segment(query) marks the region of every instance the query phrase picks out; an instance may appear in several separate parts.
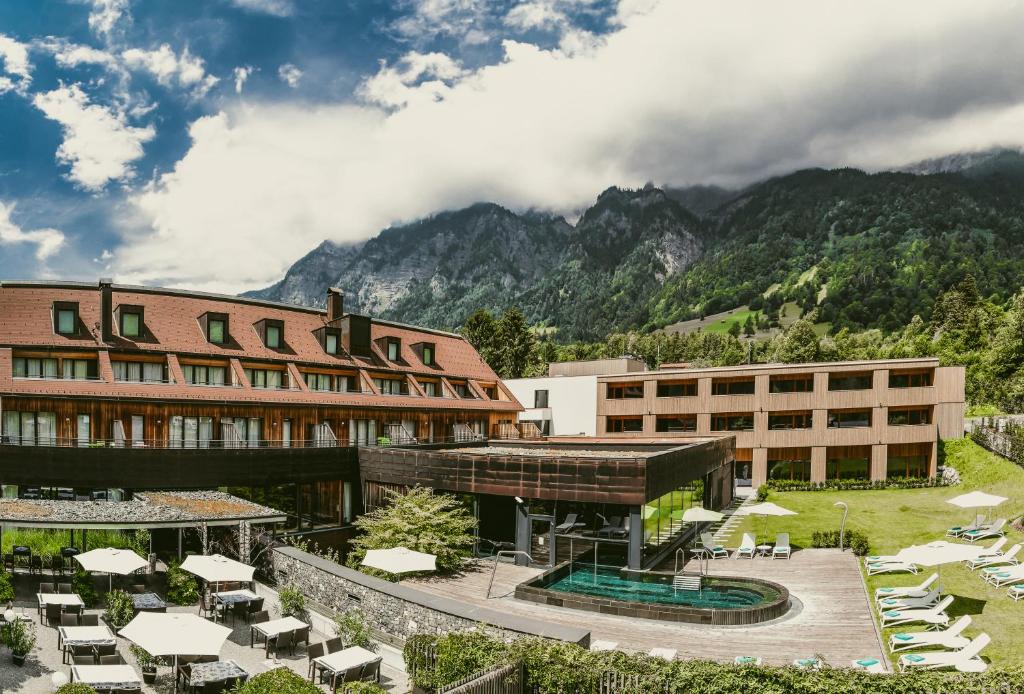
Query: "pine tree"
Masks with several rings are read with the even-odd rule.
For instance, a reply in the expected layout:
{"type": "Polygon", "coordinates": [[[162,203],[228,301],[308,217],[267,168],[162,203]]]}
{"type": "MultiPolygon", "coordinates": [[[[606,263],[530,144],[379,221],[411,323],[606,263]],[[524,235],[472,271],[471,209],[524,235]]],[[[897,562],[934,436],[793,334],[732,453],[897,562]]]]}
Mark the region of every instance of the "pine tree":
{"type": "Polygon", "coordinates": [[[473,313],[467,320],[461,331],[462,335],[474,346],[481,356],[493,369],[497,370],[496,338],[498,326],[498,322],[488,310],[480,309],[473,313]]]}
{"type": "Polygon", "coordinates": [[[529,364],[536,340],[530,329],[525,317],[517,308],[513,307],[506,311],[498,322],[495,334],[494,349],[497,366],[496,370],[499,376],[505,379],[522,377],[529,364]]]}

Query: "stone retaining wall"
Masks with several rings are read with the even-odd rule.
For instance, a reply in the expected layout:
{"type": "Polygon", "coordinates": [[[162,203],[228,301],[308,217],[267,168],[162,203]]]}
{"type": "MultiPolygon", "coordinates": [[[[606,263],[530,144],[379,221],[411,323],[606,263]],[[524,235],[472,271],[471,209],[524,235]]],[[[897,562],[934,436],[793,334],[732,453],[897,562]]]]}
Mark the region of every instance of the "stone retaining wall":
{"type": "Polygon", "coordinates": [[[440,634],[481,628],[500,638],[535,636],[576,643],[589,648],[590,631],[506,614],[499,611],[470,605],[369,576],[293,547],[278,547],[273,550],[273,572],[278,585],[293,585],[311,600],[340,614],[358,608],[373,630],[400,642],[415,634],[440,634]]]}

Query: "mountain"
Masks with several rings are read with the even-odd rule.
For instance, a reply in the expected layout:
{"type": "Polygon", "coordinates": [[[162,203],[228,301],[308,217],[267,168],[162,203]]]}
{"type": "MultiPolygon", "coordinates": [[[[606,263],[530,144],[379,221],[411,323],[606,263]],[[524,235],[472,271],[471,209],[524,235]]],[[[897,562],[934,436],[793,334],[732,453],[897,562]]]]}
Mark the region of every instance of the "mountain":
{"type": "Polygon", "coordinates": [[[1019,167],[1024,161],[1024,155],[1018,150],[997,147],[975,152],[963,152],[925,160],[899,168],[895,171],[920,175],[942,173],[966,173],[970,175],[976,175],[1007,167],[1019,167]]]}
{"type": "Polygon", "coordinates": [[[478,307],[499,311],[517,304],[533,324],[550,328],[561,341],[603,339],[609,332],[655,328],[746,305],[772,314],[788,303],[833,328],[896,330],[917,314],[928,320],[935,296],[971,273],[983,296],[1003,299],[1019,290],[1024,272],[1024,157],[1014,152],[995,152],[987,156],[967,156],[931,165],[936,173],[885,172],[870,174],[855,169],[807,170],[761,182],[738,192],[706,187],[663,190],[649,185],[639,190],[607,189],[573,226],[560,217],[533,213],[519,214],[492,204],[481,204],[384,231],[365,243],[343,247],[326,241],[293,266],[280,283],[249,295],[297,303],[322,305],[325,286],[338,285],[346,291],[348,306],[380,317],[449,329],[458,327],[478,307]]]}

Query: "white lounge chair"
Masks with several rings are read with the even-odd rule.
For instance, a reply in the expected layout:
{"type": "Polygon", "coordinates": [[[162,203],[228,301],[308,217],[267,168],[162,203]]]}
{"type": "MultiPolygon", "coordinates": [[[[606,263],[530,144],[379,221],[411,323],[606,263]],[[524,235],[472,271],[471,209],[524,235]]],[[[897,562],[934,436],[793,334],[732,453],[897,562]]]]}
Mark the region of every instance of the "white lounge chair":
{"type": "Polygon", "coordinates": [[[749,558],[753,559],[757,545],[756,540],[752,534],[748,533],[744,533],[739,547],[735,552],[735,557],[738,558],[745,556],[749,558]]]}
{"type": "Polygon", "coordinates": [[[701,533],[701,543],[704,551],[711,559],[726,558],[729,556],[729,552],[725,548],[714,541],[713,535],[709,532],[701,533]]]}
{"type": "Polygon", "coordinates": [[[998,570],[999,567],[989,567],[997,569],[997,571],[990,573],[983,571],[983,579],[995,587],[1001,587],[1007,585],[1024,581],[1024,566],[1019,565],[1012,568],[1008,567],[1003,570],[998,570]]]}
{"type": "Polygon", "coordinates": [[[864,670],[873,674],[882,674],[886,673],[886,669],[882,662],[875,658],[867,658],[863,659],[851,661],[851,668],[864,670]]]}
{"type": "Polygon", "coordinates": [[[903,561],[895,555],[866,555],[863,560],[865,565],[885,563],[898,563],[903,561]]]}
{"type": "Polygon", "coordinates": [[[1005,532],[1003,529],[1007,521],[1005,518],[998,520],[990,526],[965,532],[961,537],[972,543],[984,538],[995,537],[999,537],[1003,536],[1005,532]]]}
{"type": "Polygon", "coordinates": [[[882,628],[905,624],[921,622],[934,625],[945,625],[949,623],[949,618],[945,611],[954,601],[953,596],[947,596],[937,604],[929,608],[911,608],[900,610],[887,610],[881,613],[880,619],[882,628]]]}
{"type": "Polygon", "coordinates": [[[776,543],[771,554],[773,559],[780,557],[790,558],[791,552],[789,533],[778,533],[776,537],[776,543]]]}
{"type": "Polygon", "coordinates": [[[974,559],[965,562],[968,567],[973,570],[987,567],[992,568],[1002,566],[1016,565],[1020,562],[1015,558],[1022,548],[1022,544],[1014,544],[1005,554],[1001,553],[989,555],[982,555],[974,559]]]}
{"type": "Polygon", "coordinates": [[[972,618],[966,615],[961,617],[945,630],[937,631],[909,632],[901,632],[891,635],[888,644],[891,652],[896,652],[931,647],[940,647],[950,650],[960,649],[966,646],[971,641],[961,635],[965,628],[971,624],[972,618]]]}
{"type": "Polygon", "coordinates": [[[1019,600],[1024,599],[1024,584],[1012,585],[1008,590],[1008,594],[1015,602],[1019,600]]]}
{"type": "Polygon", "coordinates": [[[884,587],[876,589],[875,594],[876,600],[887,598],[921,597],[927,594],[932,585],[939,577],[939,573],[934,573],[918,585],[906,587],[884,587]]]}
{"type": "Polygon", "coordinates": [[[748,656],[736,656],[734,660],[734,665],[745,665],[758,666],[762,664],[762,660],[760,657],[748,656]]]}
{"type": "Polygon", "coordinates": [[[982,672],[987,669],[987,664],[979,657],[979,653],[990,643],[990,638],[987,634],[983,633],[959,651],[933,652],[902,655],[899,660],[899,669],[904,672],[910,669],[924,669],[929,670],[951,668],[961,672],[982,672]]]}
{"type": "Polygon", "coordinates": [[[977,530],[985,527],[985,515],[977,515],[974,522],[965,526],[955,526],[947,530],[946,535],[948,537],[958,537],[967,532],[977,530]]]}
{"type": "Polygon", "coordinates": [[[930,607],[938,602],[940,598],[940,588],[937,587],[927,593],[923,596],[917,597],[885,598],[879,601],[879,608],[885,610],[923,608],[930,607]]]}
{"type": "Polygon", "coordinates": [[[817,658],[809,658],[805,659],[797,659],[793,661],[793,665],[797,668],[807,670],[820,669],[822,666],[821,660],[817,658]]]}
{"type": "Polygon", "coordinates": [[[908,572],[916,575],[919,571],[918,567],[914,564],[905,562],[888,562],[886,563],[876,563],[868,564],[867,573],[870,576],[884,573],[903,572],[908,572]]]}
{"type": "Polygon", "coordinates": [[[648,654],[652,657],[656,657],[671,661],[675,659],[678,651],[675,649],[657,647],[651,649],[648,654]]]}

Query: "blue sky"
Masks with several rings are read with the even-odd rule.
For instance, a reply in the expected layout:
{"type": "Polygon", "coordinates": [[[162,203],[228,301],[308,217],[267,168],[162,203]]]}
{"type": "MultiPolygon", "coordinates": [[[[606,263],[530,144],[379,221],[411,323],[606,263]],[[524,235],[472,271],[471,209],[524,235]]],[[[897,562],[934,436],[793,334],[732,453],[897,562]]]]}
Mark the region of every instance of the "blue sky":
{"type": "Polygon", "coordinates": [[[999,145],[1018,146],[1024,136],[1024,49],[1016,35],[1024,10],[1008,1],[906,3],[898,8],[871,0],[838,11],[804,0],[778,7],[741,1],[710,5],[661,0],[3,0],[0,17],[0,277],[92,279],[107,274],[119,280],[236,292],[272,283],[296,260],[323,240],[357,243],[387,226],[482,200],[573,215],[608,185],[715,183],[737,185],[804,166],[853,164],[875,169],[953,152],[999,145]]]}

